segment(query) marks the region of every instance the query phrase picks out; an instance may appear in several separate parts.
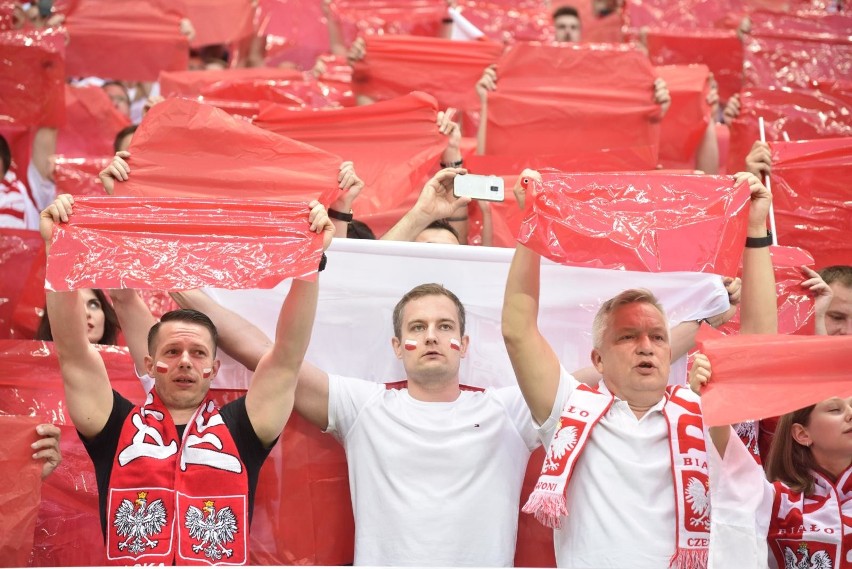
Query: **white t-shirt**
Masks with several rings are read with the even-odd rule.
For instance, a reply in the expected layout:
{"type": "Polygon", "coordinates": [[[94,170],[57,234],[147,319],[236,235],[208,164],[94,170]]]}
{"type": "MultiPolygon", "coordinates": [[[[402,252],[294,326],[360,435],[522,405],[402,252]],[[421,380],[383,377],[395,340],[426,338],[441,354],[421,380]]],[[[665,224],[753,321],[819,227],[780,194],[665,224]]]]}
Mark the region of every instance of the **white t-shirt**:
{"type": "Polygon", "coordinates": [[[343,445],[346,452],[355,523],[355,565],[437,566],[512,566],[514,557],[521,488],[529,455],[539,444],[530,413],[517,387],[476,392],[462,391],[456,402],[422,402],[411,397],[407,389],[389,390],[381,383],[331,375],[329,379],[329,430],[343,445]]]}
{"type": "MultiPolygon", "coordinates": [[[[636,569],[668,569],[671,556],[675,553],[675,504],[667,421],[662,413],[664,398],[639,420],[625,402],[616,398],[609,410],[593,429],[589,439],[578,460],[566,494],[569,515],[562,519],[561,528],[553,530],[557,566],[575,569],[631,568],[636,569]]],[[[562,367],[559,389],[553,413],[539,429],[543,444],[548,446],[556,430],[562,407],[579,383],[562,367]]],[[[608,392],[602,381],[599,391],[608,392]]]]}

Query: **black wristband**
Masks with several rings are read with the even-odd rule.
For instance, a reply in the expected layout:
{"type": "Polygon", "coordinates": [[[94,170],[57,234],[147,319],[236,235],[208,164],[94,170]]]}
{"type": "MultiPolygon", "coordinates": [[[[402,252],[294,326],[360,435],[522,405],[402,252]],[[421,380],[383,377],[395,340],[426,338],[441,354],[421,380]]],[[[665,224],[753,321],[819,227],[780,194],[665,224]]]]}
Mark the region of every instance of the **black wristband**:
{"type": "Polygon", "coordinates": [[[327,212],[329,218],[336,219],[341,221],[350,222],[353,220],[354,215],[352,212],[348,213],[340,212],[340,211],[329,208],[327,212]]]}
{"type": "Polygon", "coordinates": [[[327,257],[325,253],[323,251],[321,258],[318,268],[318,272],[322,272],[326,268],[327,262],[327,257]]]}
{"type": "Polygon", "coordinates": [[[764,237],[746,237],[745,247],[750,248],[762,248],[770,246],[773,244],[773,238],[771,232],[767,230],[767,235],[764,237]]]}
{"type": "Polygon", "coordinates": [[[446,168],[458,168],[463,166],[463,159],[462,159],[452,163],[446,163],[440,162],[441,167],[446,168]]]}

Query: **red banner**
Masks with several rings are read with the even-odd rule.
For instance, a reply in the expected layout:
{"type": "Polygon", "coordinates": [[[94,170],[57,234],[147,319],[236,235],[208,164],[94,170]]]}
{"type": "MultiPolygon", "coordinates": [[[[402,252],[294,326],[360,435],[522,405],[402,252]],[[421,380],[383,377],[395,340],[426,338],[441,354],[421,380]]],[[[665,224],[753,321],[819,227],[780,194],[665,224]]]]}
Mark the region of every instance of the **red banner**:
{"type": "Polygon", "coordinates": [[[720,337],[703,327],[697,338],[698,349],[710,358],[713,374],[702,394],[702,412],[705,426],[728,425],[743,421],[775,417],[807,406],[831,397],[852,397],[852,384],[849,380],[848,354],[852,352],[852,336],[800,336],[744,335],[720,337]]]}
{"type": "Polygon", "coordinates": [[[106,2],[95,0],[74,0],[66,16],[66,23],[71,39],[67,49],[66,74],[71,77],[96,76],[118,80],[139,81],[156,81],[160,70],[181,70],[187,68],[189,43],[180,32],[180,15],[169,3],[152,0],[141,2],[133,0],[113,0],[106,2]]]}
{"type": "Polygon", "coordinates": [[[341,31],[345,45],[349,45],[359,36],[387,36],[404,35],[437,37],[441,31],[441,21],[447,14],[447,3],[443,0],[338,0],[332,4],[333,12],[341,31]]]}
{"type": "Polygon", "coordinates": [[[672,271],[694,271],[733,275],[738,266],[746,233],[749,193],[746,183],[735,187],[729,177],[633,173],[617,174],[544,174],[541,190],[527,209],[518,241],[556,262],[568,265],[655,272],[672,271]]]}
{"type": "Polygon", "coordinates": [[[626,0],[625,5],[626,20],[629,27],[634,29],[657,26],[664,22],[668,29],[695,30],[736,27],[737,16],[743,9],[742,3],[735,0],[626,0]]]}
{"type": "Polygon", "coordinates": [[[328,31],[321,8],[321,2],[306,2],[302,0],[260,0],[258,5],[259,9],[259,27],[258,36],[266,36],[266,52],[265,62],[267,66],[274,67],[284,62],[295,64],[302,69],[310,69],[318,56],[330,52],[328,31]]]}
{"type": "Polygon", "coordinates": [[[68,223],[56,225],[47,266],[46,286],[56,290],[70,290],[82,288],[124,288],[166,290],[185,290],[210,286],[222,288],[272,288],[288,277],[303,277],[315,274],[320,259],[322,237],[309,231],[307,216],[309,209],[305,203],[271,201],[205,200],[194,198],[139,198],[90,197],[75,199],[74,212],[68,223]]]}
{"type": "Polygon", "coordinates": [[[333,200],[337,191],[337,179],[341,158],[318,149],[259,128],[211,106],[183,99],[171,99],[152,107],[135,134],[130,147],[132,175],[128,181],[116,184],[115,195],[155,197],[185,196],[297,201],[319,200],[328,205],[333,200]]]}
{"type": "Polygon", "coordinates": [[[195,97],[208,94],[210,90],[214,91],[236,84],[250,84],[256,81],[300,81],[303,76],[302,72],[291,69],[257,68],[239,68],[220,70],[192,70],[162,71],[159,76],[160,90],[162,95],[167,98],[175,96],[195,97]]]}
{"type": "Polygon", "coordinates": [[[253,31],[253,22],[254,10],[252,0],[182,0],[187,16],[192,23],[196,33],[192,43],[193,48],[213,44],[227,44],[238,41],[251,35],[253,31]]]}
{"type": "Polygon", "coordinates": [[[419,191],[428,176],[439,168],[440,157],[447,143],[447,138],[439,133],[436,126],[437,104],[434,97],[416,92],[406,96],[365,106],[316,112],[288,109],[275,105],[264,105],[254,122],[257,126],[320,148],[354,162],[356,170],[366,184],[356,203],[359,220],[363,215],[381,212],[398,206],[410,195],[419,191]]]}
{"type": "Polygon", "coordinates": [[[0,228],[0,259],[2,259],[3,277],[0,281],[0,339],[27,339],[35,337],[40,322],[42,309],[45,305],[44,292],[44,275],[45,261],[43,240],[37,231],[31,231],[0,228]]]}
{"type": "Polygon", "coordinates": [[[106,195],[98,174],[111,163],[111,158],[71,158],[57,155],[55,163],[54,178],[58,194],[68,193],[77,196],[102,196],[106,195]]]}
{"type": "Polygon", "coordinates": [[[708,81],[709,71],[705,65],[679,65],[655,67],[656,73],[666,81],[671,97],[671,105],[661,123],[660,144],[660,162],[664,168],[672,168],[695,169],[696,152],[710,122],[710,108],[706,100],[709,89],[708,81]]]}
{"type": "Polygon", "coordinates": [[[100,87],[76,87],[66,86],[65,97],[67,108],[67,121],[64,127],[60,129],[57,142],[57,154],[97,157],[112,156],[114,152],[113,147],[115,137],[120,130],[130,125],[130,120],[115,109],[107,94],[100,87]]]}
{"type": "Polygon", "coordinates": [[[35,427],[43,421],[36,417],[17,415],[0,415],[0,429],[4,433],[0,442],[0,461],[3,465],[0,475],[0,502],[3,514],[0,518],[0,558],[5,566],[27,566],[34,539],[34,535],[41,496],[41,481],[42,461],[37,461],[32,458],[33,450],[30,445],[39,439],[35,427]]]}
{"type": "Polygon", "coordinates": [[[849,237],[849,231],[852,226],[852,209],[849,205],[849,182],[852,178],[852,137],[777,143],[772,144],[772,171],[771,178],[777,233],[780,244],[801,247],[813,253],[816,267],[852,263],[852,244],[849,237]]]}
{"type": "Polygon", "coordinates": [[[443,39],[401,36],[371,36],[366,39],[367,56],[356,65],[353,77],[353,90],[356,95],[365,95],[377,100],[383,100],[405,95],[412,91],[421,91],[434,95],[440,108],[453,107],[463,110],[478,108],[478,100],[474,88],[486,67],[496,62],[503,49],[501,44],[488,41],[455,41],[443,39]]]}
{"type": "Polygon", "coordinates": [[[487,154],[528,156],[562,154],[581,152],[635,150],[638,156],[647,156],[649,147],[654,148],[644,168],[653,169],[657,164],[656,148],[659,142],[659,125],[653,121],[660,119],[660,107],[653,102],[654,72],[646,56],[636,49],[625,46],[607,46],[518,44],[510,49],[498,63],[498,90],[488,94],[487,154]]]}
{"type": "Polygon", "coordinates": [[[4,70],[0,74],[0,121],[33,127],[61,127],[65,120],[65,36],[61,30],[0,31],[0,67],[4,70]]]}

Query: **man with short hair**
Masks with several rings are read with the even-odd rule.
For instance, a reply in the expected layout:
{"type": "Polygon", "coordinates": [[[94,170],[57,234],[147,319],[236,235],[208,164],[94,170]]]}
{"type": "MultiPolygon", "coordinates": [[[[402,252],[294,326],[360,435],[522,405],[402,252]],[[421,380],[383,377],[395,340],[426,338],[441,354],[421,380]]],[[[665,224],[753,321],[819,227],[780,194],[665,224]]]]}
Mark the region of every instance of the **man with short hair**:
{"type": "MultiPolygon", "coordinates": [[[[145,368],[155,382],[144,403],[138,407],[113,390],[102,359],[86,337],[83,301],[78,292],[47,292],[47,309],[54,321],[64,323],[52,330],[60,364],[69,414],[94,463],[98,486],[102,529],[104,533],[109,564],[196,564],[223,561],[230,564],[248,563],[248,531],[259,470],[290,415],[298,372],[310,339],[317,299],[317,283],[295,279],[280,312],[274,345],[261,357],[246,395],[217,409],[208,390],[221,365],[216,356],[217,330],[207,316],[195,310],[170,311],[149,331],[145,368]]],[[[61,194],[41,215],[41,233],[49,250],[54,224],[67,220],[73,213],[73,197],[61,194]]],[[[325,234],[324,247],[329,245],[334,228],[321,205],[313,201],[308,221],[312,231],[325,234]]]]}
{"type": "Polygon", "coordinates": [[[556,41],[563,42],[581,42],[582,26],[579,13],[576,8],[569,6],[561,6],[554,11],[552,16],[556,41]]]}
{"type": "Polygon", "coordinates": [[[445,219],[439,219],[432,222],[415,237],[413,241],[420,243],[438,243],[456,245],[460,245],[460,238],[457,230],[445,219]]]}
{"type": "Polygon", "coordinates": [[[832,292],[832,298],[825,315],[825,327],[827,335],[852,335],[852,266],[846,265],[833,265],[819,271],[820,276],[829,286],[832,292]]]}

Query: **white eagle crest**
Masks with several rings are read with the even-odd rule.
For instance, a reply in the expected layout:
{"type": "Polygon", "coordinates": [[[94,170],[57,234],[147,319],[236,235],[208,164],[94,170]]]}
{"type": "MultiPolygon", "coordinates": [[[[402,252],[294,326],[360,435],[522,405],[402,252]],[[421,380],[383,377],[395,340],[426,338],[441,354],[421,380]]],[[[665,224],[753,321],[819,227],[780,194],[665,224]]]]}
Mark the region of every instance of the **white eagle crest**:
{"type": "Polygon", "coordinates": [[[686,500],[694,514],[698,516],[694,521],[695,524],[701,524],[707,529],[709,529],[710,521],[709,517],[710,511],[710,501],[707,488],[697,477],[690,477],[686,487],[686,500]]]}
{"type": "Polygon", "coordinates": [[[130,553],[137,554],[144,552],[147,547],[154,548],[158,545],[158,540],[152,540],[148,537],[158,534],[166,524],[167,516],[164,504],[159,498],[148,504],[147,499],[148,492],[137,492],[137,499],[133,502],[124,498],[116,510],[114,524],[118,535],[127,538],[124,542],[118,544],[118,549],[123,551],[126,547],[130,553]]]}
{"type": "Polygon", "coordinates": [[[556,434],[549,448],[548,454],[546,458],[545,467],[548,470],[556,470],[558,467],[558,461],[562,459],[566,453],[572,450],[577,443],[579,435],[577,427],[573,426],[567,426],[560,429],[556,434]]]}
{"type": "Polygon", "coordinates": [[[234,550],[226,548],[224,544],[233,542],[238,529],[236,516],[229,506],[217,511],[212,500],[206,500],[203,509],[190,505],[186,512],[185,524],[191,538],[201,541],[197,544],[192,546],[193,551],[197,553],[203,550],[205,557],[215,561],[221,559],[223,554],[228,557],[232,556],[234,550]]]}
{"type": "Polygon", "coordinates": [[[809,549],[807,543],[801,543],[798,549],[798,553],[802,554],[802,558],[798,558],[797,554],[792,551],[790,547],[785,547],[784,555],[785,569],[833,569],[834,565],[828,553],[824,551],[818,551],[812,557],[809,553],[809,549]]]}
{"type": "Polygon", "coordinates": [[[738,436],[753,454],[758,455],[758,430],[756,421],[745,421],[733,425],[738,436]]]}

